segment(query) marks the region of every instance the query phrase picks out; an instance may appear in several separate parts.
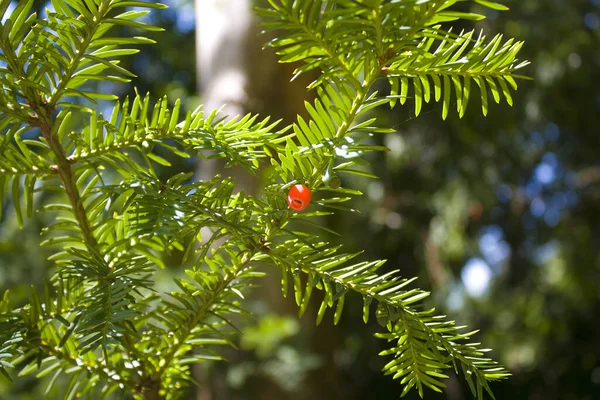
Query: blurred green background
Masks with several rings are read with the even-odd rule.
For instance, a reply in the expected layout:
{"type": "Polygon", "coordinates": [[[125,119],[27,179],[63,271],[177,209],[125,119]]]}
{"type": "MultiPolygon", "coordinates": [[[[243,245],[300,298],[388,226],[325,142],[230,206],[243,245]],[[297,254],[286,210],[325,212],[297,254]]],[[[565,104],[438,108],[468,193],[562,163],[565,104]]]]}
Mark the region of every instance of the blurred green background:
{"type": "MultiPolygon", "coordinates": [[[[352,205],[363,212],[358,215],[341,213],[322,222],[343,235],[332,240],[343,242],[352,250],[366,249],[365,258],[388,258],[385,268],[399,268],[406,277],[419,276],[418,286],[434,292],[429,303],[459,322],[482,329],[478,337],[515,376],[492,386],[498,399],[527,400],[600,400],[600,0],[504,0],[510,12],[486,11],[488,18],[474,27],[485,29],[489,38],[498,32],[525,42],[521,57],[533,62],[524,72],[535,80],[521,82],[512,108],[504,104],[491,106],[487,119],[481,115],[479,100],[474,96],[463,120],[452,114],[445,123],[441,118],[441,106],[431,103],[417,119],[410,103],[393,111],[379,110],[380,123],[395,127],[396,133],[374,139],[390,148],[391,152],[369,158],[370,168],[381,180],[343,180],[343,184],[366,193],[352,205]]],[[[362,324],[360,298],[348,298],[345,316],[336,328],[327,317],[321,326],[314,327],[314,310],[298,321],[293,300],[281,298],[277,273],[258,290],[249,307],[258,317],[246,322],[240,351],[226,351],[230,363],[203,364],[194,372],[202,387],[191,389],[186,399],[333,399],[397,399],[401,390],[398,383],[379,373],[386,360],[376,355],[385,345],[371,334],[381,330],[374,319],[367,325],[362,324]]],[[[198,93],[194,35],[196,25],[193,0],[167,0],[170,9],[154,12],[148,19],[167,30],[151,36],[159,42],[124,62],[140,77],[129,86],[102,82],[99,90],[131,95],[134,85],[143,93],[150,91],[155,98],[166,94],[171,102],[180,97],[188,109],[204,101],[198,93]]],[[[29,222],[24,230],[17,229],[8,205],[4,205],[7,217],[0,224],[0,289],[9,288],[24,300],[29,284],[38,284],[52,272],[45,249],[38,250],[44,215],[29,222]]],[[[267,90],[257,90],[244,108],[291,122],[303,100],[305,83],[288,84],[292,68],[281,67],[267,90]]],[[[0,399],[40,399],[45,386],[30,378],[18,378],[14,385],[0,380],[0,399]]],[[[252,82],[260,80],[260,64],[276,60],[271,53],[258,51],[264,36],[249,41],[249,71],[252,82]]],[[[451,377],[444,395],[426,392],[425,399],[467,400],[472,396],[461,378],[451,377]]],[[[196,171],[196,161],[173,160],[176,164],[164,176],[180,170],[196,171]]],[[[174,266],[157,275],[164,284],[179,270],[174,266]]],[[[43,16],[45,0],[36,2],[43,16]]],[[[461,23],[457,28],[472,29],[472,24],[461,23]]]]}

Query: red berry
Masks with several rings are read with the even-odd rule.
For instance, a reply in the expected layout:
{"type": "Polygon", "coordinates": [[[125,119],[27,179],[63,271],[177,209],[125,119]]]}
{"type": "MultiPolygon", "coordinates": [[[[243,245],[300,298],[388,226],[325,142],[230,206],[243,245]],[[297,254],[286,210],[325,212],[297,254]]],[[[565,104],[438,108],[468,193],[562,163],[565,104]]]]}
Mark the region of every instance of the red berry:
{"type": "Polygon", "coordinates": [[[309,205],[312,195],[310,189],[304,185],[298,184],[292,187],[288,195],[288,203],[290,207],[296,211],[301,211],[305,209],[309,205]]]}

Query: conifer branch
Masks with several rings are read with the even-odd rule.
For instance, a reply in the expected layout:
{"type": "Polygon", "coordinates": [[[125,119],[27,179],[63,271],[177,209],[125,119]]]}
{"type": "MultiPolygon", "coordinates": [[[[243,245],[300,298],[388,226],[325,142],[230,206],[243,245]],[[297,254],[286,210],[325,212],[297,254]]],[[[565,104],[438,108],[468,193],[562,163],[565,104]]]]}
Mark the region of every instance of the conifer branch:
{"type": "MultiPolygon", "coordinates": [[[[339,209],[358,192],[333,183],[332,176],[343,173],[373,177],[369,172],[353,168],[364,153],[386,148],[364,142],[371,134],[391,131],[375,126],[368,113],[377,106],[405,102],[411,88],[417,115],[423,102],[443,99],[443,118],[447,115],[453,92],[459,116],[464,115],[472,80],[479,86],[485,114],[488,88],[498,103],[500,93],[512,105],[509,88],[516,89],[515,70],[526,65],[515,60],[522,44],[497,37],[486,43],[482,36],[473,43],[470,33],[455,35],[438,25],[461,18],[480,19],[478,14],[447,11],[457,0],[358,1],[268,0],[272,8],[258,10],[267,20],[266,27],[286,32],[270,42],[286,62],[305,61],[295,75],[320,68],[323,72],[309,88],[317,88],[317,100],[306,105],[309,116],[283,129],[251,115],[226,121],[196,109],[179,120],[179,101],[172,108],[161,98],[150,112],[149,97],[116,102],[109,121],[96,111],[60,100],[67,95],[108,100],[112,95],[77,89],[106,69],[124,76],[110,79],[123,82],[133,75],[112,58],[136,52],[118,46],[153,42],[144,38],[103,38],[113,24],[158,31],[135,20],[147,11],[129,10],[111,19],[113,8],[135,6],[159,8],[159,3],[118,0],[55,0],[56,13],[48,20],[36,22],[31,0],[20,2],[0,33],[0,46],[9,79],[0,78],[0,83],[10,94],[0,94],[0,127],[9,129],[0,146],[0,190],[11,184],[16,218],[22,226],[20,199],[23,190],[28,213],[33,213],[33,190],[57,189],[65,193],[69,203],[43,206],[60,214],[43,244],[63,244],[64,250],[53,255],[58,271],[41,302],[33,289],[27,306],[11,310],[6,296],[0,303],[0,321],[9,328],[2,336],[2,357],[18,363],[30,362],[20,372],[33,373],[43,364],[45,369],[38,374],[73,372],[67,396],[95,389],[98,381],[106,381],[102,396],[127,383],[136,396],[154,400],[174,397],[192,381],[188,365],[221,358],[206,346],[231,345],[228,335],[235,326],[231,318],[245,313],[240,302],[259,274],[254,269],[257,262],[267,261],[281,268],[284,293],[291,273],[296,301],[304,314],[314,289],[325,292],[316,321],[320,324],[327,309],[335,307],[333,323],[340,321],[346,294],[353,291],[364,298],[363,317],[366,323],[372,301],[377,303],[376,318],[389,332],[378,335],[394,344],[382,354],[395,356],[383,370],[402,382],[404,395],[414,386],[422,397],[424,385],[438,391],[443,387],[444,369],[460,365],[475,396],[489,390],[488,381],[505,378],[509,373],[487,357],[477,343],[466,343],[474,334],[420,306],[428,292],[406,288],[414,279],[402,279],[397,271],[377,274],[383,260],[348,263],[360,253],[338,253],[339,248],[294,228],[293,221],[313,223],[310,218],[331,214],[326,210],[339,209]],[[264,194],[257,198],[234,192],[234,181],[217,177],[207,182],[189,182],[191,174],[178,174],[163,182],[157,180],[151,161],[168,166],[169,162],[153,151],[154,144],[184,159],[198,151],[211,150],[255,174],[265,159],[275,168],[264,194]],[[161,255],[176,249],[195,265],[185,270],[188,279],[174,279],[179,289],[161,297],[152,292],[154,268],[163,266],[161,255]],[[315,193],[329,191],[339,197],[315,197],[316,212],[294,213],[285,201],[290,186],[302,183],[315,193]],[[68,133],[72,111],[78,107],[89,114],[89,122],[81,132],[68,133]],[[41,129],[42,140],[20,140],[20,121],[41,129]],[[107,165],[123,176],[123,182],[113,186],[99,170],[107,165]],[[372,88],[378,78],[389,80],[391,96],[381,97],[372,88]],[[63,186],[36,186],[36,180],[58,177],[63,186]],[[136,149],[143,162],[127,157],[127,149],[136,149]],[[29,361],[35,345],[39,362],[29,361]],[[83,381],[83,370],[92,373],[92,380],[83,381]],[[25,333],[31,343],[19,344],[25,333]],[[439,50],[429,51],[436,40],[439,50]],[[12,357],[21,350],[26,356],[12,357]]],[[[9,3],[0,0],[0,20],[9,3]]]]}
{"type": "MultiPolygon", "coordinates": [[[[205,288],[206,292],[202,296],[199,308],[190,310],[184,325],[177,330],[175,337],[172,341],[173,344],[167,348],[166,353],[161,354],[161,362],[157,368],[152,372],[150,376],[142,377],[140,381],[148,390],[142,392],[145,400],[159,399],[163,397],[162,390],[162,386],[165,379],[164,375],[167,370],[171,368],[177,354],[187,353],[191,347],[189,343],[201,343],[201,341],[197,341],[192,340],[195,336],[193,332],[199,326],[206,324],[206,319],[215,316],[215,309],[223,299],[226,291],[230,290],[230,285],[237,279],[239,279],[239,275],[247,271],[256,252],[249,251],[243,254],[240,260],[239,264],[234,264],[224,272],[222,276],[210,288],[205,288]]],[[[230,343],[227,341],[222,341],[223,344],[230,343]]],[[[208,344],[211,340],[205,340],[208,344]]]]}
{"type": "Polygon", "coordinates": [[[81,62],[85,56],[87,51],[98,28],[105,18],[109,10],[107,6],[111,1],[102,0],[98,5],[97,14],[93,15],[93,18],[86,18],[88,24],[88,29],[86,29],[84,34],[77,46],[74,52],[74,56],[60,78],[60,79],[56,88],[47,102],[50,108],[54,108],[63,96],[75,72],[79,67],[81,62]]]}

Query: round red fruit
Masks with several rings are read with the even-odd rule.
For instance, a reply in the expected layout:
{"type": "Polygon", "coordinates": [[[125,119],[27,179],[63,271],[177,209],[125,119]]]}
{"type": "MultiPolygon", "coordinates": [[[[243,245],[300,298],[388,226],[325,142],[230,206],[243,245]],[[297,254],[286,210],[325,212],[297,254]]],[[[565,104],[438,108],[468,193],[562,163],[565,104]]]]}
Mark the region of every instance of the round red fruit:
{"type": "Polygon", "coordinates": [[[310,189],[304,185],[298,184],[292,187],[288,195],[288,203],[290,207],[296,211],[301,211],[305,209],[309,205],[312,195],[310,189]]]}

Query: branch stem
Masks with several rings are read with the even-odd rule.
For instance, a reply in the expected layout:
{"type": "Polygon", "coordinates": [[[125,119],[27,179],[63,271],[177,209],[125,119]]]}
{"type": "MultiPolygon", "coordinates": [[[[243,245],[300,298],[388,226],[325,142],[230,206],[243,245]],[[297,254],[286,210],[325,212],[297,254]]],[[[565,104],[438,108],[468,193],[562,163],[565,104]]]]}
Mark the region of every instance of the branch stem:
{"type": "Polygon", "coordinates": [[[72,168],[64,149],[58,137],[53,131],[55,121],[50,115],[47,109],[36,110],[39,118],[36,122],[56,159],[56,169],[61,180],[67,196],[72,207],[74,215],[79,225],[84,242],[89,251],[92,253],[98,252],[98,244],[95,238],[82,201],[76,182],[72,168]]]}

